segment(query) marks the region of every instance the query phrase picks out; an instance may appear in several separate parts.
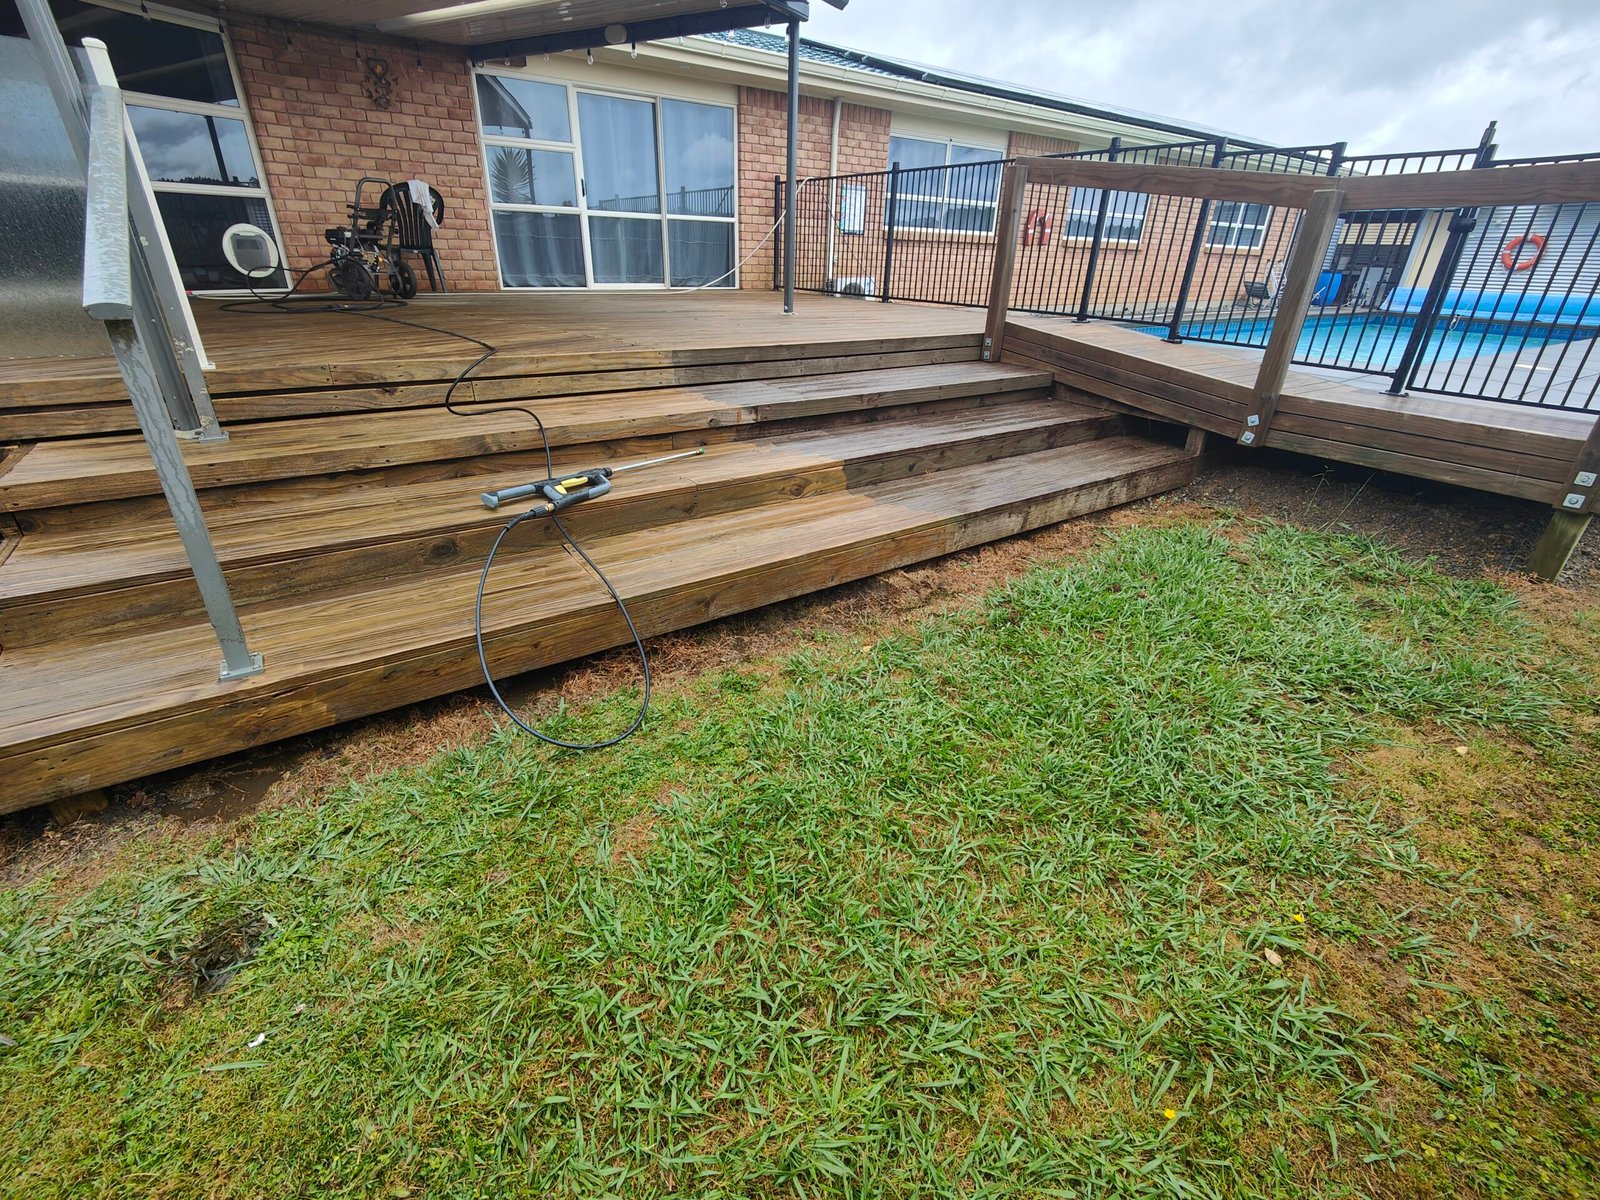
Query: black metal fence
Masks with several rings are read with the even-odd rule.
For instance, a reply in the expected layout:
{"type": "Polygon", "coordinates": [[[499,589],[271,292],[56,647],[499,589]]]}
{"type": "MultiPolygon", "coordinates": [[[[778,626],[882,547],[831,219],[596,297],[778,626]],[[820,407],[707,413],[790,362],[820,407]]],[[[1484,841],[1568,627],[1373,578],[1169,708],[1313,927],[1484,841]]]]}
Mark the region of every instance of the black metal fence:
{"type": "MultiPolygon", "coordinates": [[[[1388,378],[1387,388],[1571,408],[1600,407],[1600,204],[1566,204],[1456,210],[1419,209],[1344,213],[1334,230],[1293,361],[1301,365],[1388,378]]],[[[1017,310],[1131,324],[1172,341],[1193,340],[1264,349],[1302,214],[1298,209],[1136,192],[1028,186],[1009,305],[1017,310]]],[[[805,181],[797,205],[797,288],[880,299],[977,306],[986,304],[1005,159],[943,167],[846,175],[805,181]]],[[[1579,154],[1509,160],[1496,159],[1492,125],[1476,147],[1399,154],[1349,155],[1344,144],[1241,150],[1212,140],[1107,148],[1051,157],[1347,177],[1408,174],[1588,160],[1600,155],[1579,154]]]]}

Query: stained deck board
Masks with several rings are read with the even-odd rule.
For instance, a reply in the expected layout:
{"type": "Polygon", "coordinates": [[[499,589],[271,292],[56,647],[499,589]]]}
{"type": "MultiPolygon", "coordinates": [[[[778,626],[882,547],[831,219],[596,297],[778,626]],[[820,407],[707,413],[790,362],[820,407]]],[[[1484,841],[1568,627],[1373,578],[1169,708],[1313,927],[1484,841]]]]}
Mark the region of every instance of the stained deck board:
{"type": "MultiPolygon", "coordinates": [[[[268,674],[229,686],[215,682],[215,644],[204,624],[76,646],[72,678],[61,677],[59,648],[26,648],[0,656],[0,690],[13,699],[11,718],[0,734],[1,808],[15,808],[116,777],[173,766],[475,683],[470,617],[477,569],[467,568],[420,583],[402,580],[349,597],[323,597],[243,612],[247,632],[269,657],[268,674]]],[[[1176,447],[1119,437],[1015,457],[1002,472],[984,464],[597,539],[589,547],[628,599],[645,635],[724,615],[1170,488],[1193,476],[1196,461],[1176,447]]],[[[605,597],[566,554],[551,548],[514,557],[495,577],[485,605],[489,647],[498,671],[523,670],[620,643],[627,637],[605,597]]]]}
{"type": "MultiPolygon", "coordinates": [[[[553,446],[677,432],[877,406],[891,396],[899,403],[1036,389],[1049,384],[1048,376],[1027,367],[996,368],[982,363],[951,363],[789,379],[755,380],[690,388],[665,388],[540,402],[538,411],[553,446]]],[[[263,422],[236,429],[226,442],[186,442],[183,451],[196,487],[205,489],[298,475],[385,467],[402,463],[499,454],[538,447],[541,435],[525,413],[489,404],[471,420],[438,408],[341,415],[306,421],[263,422]]],[[[15,512],[42,507],[156,494],[160,486],[141,436],[111,436],[39,443],[0,476],[0,510],[15,512]]]]}
{"type": "MultiPolygon", "coordinates": [[[[427,295],[391,314],[476,336],[500,348],[481,377],[689,367],[711,363],[770,361],[871,353],[895,342],[902,351],[970,347],[976,355],[983,315],[964,309],[885,305],[832,297],[802,297],[797,315],[787,316],[771,293],[701,291],[691,298],[672,294],[516,293],[427,295]]],[[[206,351],[217,366],[206,374],[214,396],[306,389],[449,380],[477,356],[480,349],[456,338],[344,313],[253,315],[229,310],[217,301],[195,301],[195,315],[206,351]]],[[[112,359],[23,359],[0,361],[0,410],[31,405],[62,406],[121,400],[126,394],[112,359]]]]}
{"type": "MultiPolygon", "coordinates": [[[[907,415],[844,428],[781,434],[711,446],[703,456],[620,479],[615,491],[572,512],[567,525],[585,539],[729,511],[735,508],[815,495],[1091,440],[1115,431],[1119,417],[1051,398],[907,415]]],[[[414,577],[480,560],[508,514],[484,509],[477,495],[545,474],[541,456],[517,455],[513,463],[475,462],[472,473],[409,481],[377,477],[327,477],[237,489],[207,510],[208,526],[237,603],[248,604],[321,589],[358,590],[374,577],[401,572],[414,577]]],[[[97,505],[69,520],[35,522],[0,578],[0,646],[33,645],[92,629],[105,631],[193,618],[197,600],[181,544],[168,517],[140,506],[97,505]]],[[[542,523],[519,537],[514,550],[554,543],[556,534],[542,523]]],[[[568,452],[556,460],[561,472],[595,466],[593,453],[568,452]]]]}
{"type": "MultiPolygon", "coordinates": [[[[1286,378],[1276,418],[1261,444],[1551,503],[1563,493],[1575,456],[1596,421],[1596,414],[1429,396],[1396,397],[1292,370],[1286,378]]],[[[1255,365],[1245,357],[1187,343],[1174,345],[1123,326],[1093,322],[1081,325],[1058,318],[1015,316],[1007,328],[1008,359],[1052,368],[1060,382],[1101,395],[1131,408],[1237,437],[1243,416],[1235,381],[1255,365]]]]}

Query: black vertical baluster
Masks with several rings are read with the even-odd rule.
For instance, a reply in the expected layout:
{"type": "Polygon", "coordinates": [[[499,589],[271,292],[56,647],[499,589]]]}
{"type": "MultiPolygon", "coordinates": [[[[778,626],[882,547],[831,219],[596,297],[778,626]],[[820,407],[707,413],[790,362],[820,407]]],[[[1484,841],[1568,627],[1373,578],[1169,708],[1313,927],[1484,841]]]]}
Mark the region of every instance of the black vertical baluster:
{"type": "Polygon", "coordinates": [[[772,289],[777,291],[782,289],[782,279],[780,270],[782,233],[782,224],[783,176],[775,174],[773,188],[773,224],[774,230],[772,278],[772,289]]]}
{"type": "MultiPolygon", "coordinates": [[[[1077,323],[1085,323],[1089,321],[1088,313],[1094,281],[1112,193],[1111,189],[1103,188],[1100,195],[1095,226],[1085,270],[1077,317],[1077,323]]],[[[1108,148],[1107,162],[1117,162],[1121,144],[1120,137],[1113,137],[1108,148]]]]}
{"type": "Polygon", "coordinates": [[[882,284],[880,289],[882,302],[889,302],[891,295],[891,277],[898,202],[900,169],[898,161],[892,162],[887,182],[888,192],[886,206],[886,229],[882,284]]]}
{"type": "MultiPolygon", "coordinates": [[[[1402,394],[1413,378],[1423,350],[1434,329],[1450,280],[1456,269],[1467,235],[1476,226],[1476,209],[1457,209],[1451,219],[1447,241],[1396,371],[1387,392],[1394,395],[1402,394]]],[[[1473,170],[1492,167],[1495,149],[1493,142],[1495,124],[1491,123],[1484,133],[1472,166],[1473,170]]]]}
{"type": "MultiPolygon", "coordinates": [[[[1194,230],[1182,280],[1177,297],[1166,340],[1173,343],[1182,342],[1181,323],[1206,233],[1212,201],[1205,199],[1199,203],[1198,217],[1194,230]]],[[[1226,153],[1226,142],[1217,142],[1210,166],[1219,167],[1226,153]]]]}

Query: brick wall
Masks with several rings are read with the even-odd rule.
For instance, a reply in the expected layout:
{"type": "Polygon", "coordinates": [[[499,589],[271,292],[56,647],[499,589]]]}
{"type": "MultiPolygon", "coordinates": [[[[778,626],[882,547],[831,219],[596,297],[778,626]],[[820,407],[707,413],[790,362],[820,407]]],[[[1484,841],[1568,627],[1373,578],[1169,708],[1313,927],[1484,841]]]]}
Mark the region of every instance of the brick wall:
{"type": "MultiPolygon", "coordinates": [[[[741,87],[738,104],[740,239],[740,258],[751,253],[775,221],[773,177],[786,174],[786,96],[781,92],[741,87]]],[[[840,114],[839,147],[836,171],[840,174],[883,171],[887,166],[890,112],[846,103],[840,114]]],[[[801,96],[797,158],[799,178],[827,176],[832,132],[833,102],[828,99],[801,96]]],[[[776,234],[747,261],[741,271],[742,288],[771,289],[774,274],[773,257],[778,241],[776,234]]],[[[813,186],[803,190],[798,214],[803,218],[819,202],[825,207],[825,189],[813,186]]],[[[800,242],[802,253],[810,247],[800,242]]]]}
{"type": "Polygon", "coordinates": [[[1069,153],[1076,152],[1082,148],[1078,142],[1029,133],[1013,132],[1009,136],[1007,157],[1027,157],[1069,153]]]}
{"type": "MultiPolygon", "coordinates": [[[[448,285],[454,290],[494,290],[499,284],[488,220],[484,178],[467,59],[454,49],[362,39],[360,55],[386,58],[395,83],[391,107],[381,110],[363,94],[364,62],[357,61],[355,40],[233,18],[229,29],[289,265],[298,271],[326,256],[323,229],[343,223],[356,180],[365,175],[426,179],[446,198],[446,224],[434,236],[448,285]]],[[[305,286],[322,286],[326,273],[314,271],[305,286]]]]}

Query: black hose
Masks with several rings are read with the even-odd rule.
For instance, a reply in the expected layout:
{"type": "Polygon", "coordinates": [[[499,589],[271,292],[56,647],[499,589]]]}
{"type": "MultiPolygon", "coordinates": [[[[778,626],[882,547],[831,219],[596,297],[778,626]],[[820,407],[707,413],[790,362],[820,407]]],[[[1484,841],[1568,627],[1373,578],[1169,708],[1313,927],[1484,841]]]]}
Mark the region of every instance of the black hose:
{"type": "MultiPolygon", "coordinates": [[[[454,377],[443,396],[443,407],[457,417],[474,417],[514,412],[531,418],[539,432],[547,477],[555,477],[549,434],[537,412],[520,404],[466,409],[455,407],[452,396],[474,371],[498,352],[498,347],[472,335],[422,322],[385,314],[379,309],[406,306],[406,301],[379,295],[375,301],[323,301],[311,296],[294,296],[311,272],[331,263],[327,259],[303,270],[286,293],[277,297],[263,295],[250,288],[254,299],[223,304],[224,310],[256,315],[279,313],[329,312],[343,313],[431,332],[473,344],[484,351],[454,377]]],[[[640,660],[643,688],[641,704],[632,722],[621,734],[596,742],[572,742],[541,732],[522,719],[505,700],[492,677],[484,645],[483,601],[494,559],[508,533],[535,515],[532,511],[515,516],[498,533],[486,558],[477,587],[474,610],[475,643],[486,686],[499,708],[521,731],[551,745],[569,750],[597,750],[615,745],[636,733],[647,717],[653,682],[647,652],[630,613],[618,590],[553,512],[549,517],[567,547],[578,556],[610,596],[626,624],[640,660]]]]}

